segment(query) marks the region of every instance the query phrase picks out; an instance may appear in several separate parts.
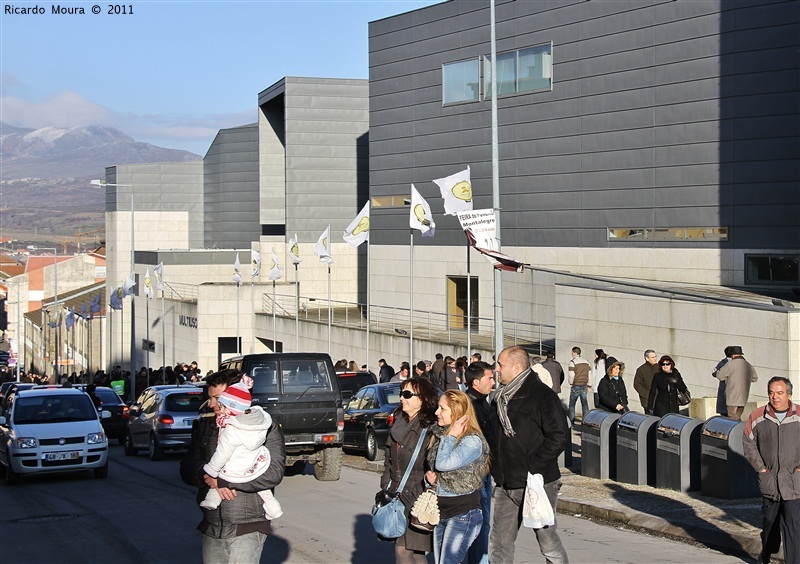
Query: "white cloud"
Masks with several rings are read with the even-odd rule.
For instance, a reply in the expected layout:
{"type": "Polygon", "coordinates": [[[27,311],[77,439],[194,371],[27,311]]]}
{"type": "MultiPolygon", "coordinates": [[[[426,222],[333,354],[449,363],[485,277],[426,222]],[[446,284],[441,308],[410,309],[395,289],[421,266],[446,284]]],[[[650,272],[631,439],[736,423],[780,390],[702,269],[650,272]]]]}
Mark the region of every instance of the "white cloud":
{"type": "Polygon", "coordinates": [[[255,108],[240,112],[215,115],[169,115],[157,114],[139,115],[128,112],[118,112],[93,102],[72,91],[64,91],[49,99],[39,103],[12,96],[5,96],[0,99],[0,120],[13,126],[36,129],[48,127],[67,128],[94,125],[114,127],[129,135],[138,141],[149,142],[163,147],[184,149],[203,155],[219,130],[255,122],[257,118],[255,108]]]}

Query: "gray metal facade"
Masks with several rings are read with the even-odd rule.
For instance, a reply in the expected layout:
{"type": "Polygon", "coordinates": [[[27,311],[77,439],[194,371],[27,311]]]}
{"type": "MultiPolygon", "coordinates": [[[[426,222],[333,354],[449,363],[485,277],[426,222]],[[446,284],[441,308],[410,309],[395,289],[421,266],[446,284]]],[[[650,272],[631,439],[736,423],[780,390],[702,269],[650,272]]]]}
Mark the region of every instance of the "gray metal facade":
{"type": "MultiPolygon", "coordinates": [[[[369,113],[368,84],[367,80],[305,78],[287,77],[259,94],[260,123],[262,128],[262,192],[274,192],[270,200],[285,198],[285,230],[287,237],[297,233],[300,242],[315,242],[329,223],[337,239],[368,198],[368,147],[369,113]],[[270,168],[271,172],[265,175],[264,167],[270,168]]],[[[281,226],[262,226],[262,229],[275,229],[281,226]]],[[[269,210],[262,209],[262,218],[269,214],[269,210]]]]}
{"type": "Polygon", "coordinates": [[[209,248],[249,248],[252,241],[258,241],[260,234],[258,206],[259,197],[258,158],[258,124],[251,124],[233,128],[220,130],[211,145],[204,159],[204,247],[209,248]]]}
{"type": "MultiPolygon", "coordinates": [[[[496,1],[497,53],[553,42],[553,90],[498,97],[502,244],[514,246],[591,247],[647,245],[737,248],[800,249],[800,65],[800,1],[584,0],[496,1]],[[608,243],[607,227],[698,227],[729,227],[728,242],[608,243]]],[[[454,0],[370,23],[370,196],[409,193],[412,181],[431,204],[437,223],[436,237],[419,244],[463,245],[464,238],[455,218],[441,216],[443,203],[432,179],[447,176],[471,164],[475,208],[491,208],[491,100],[442,106],[442,64],[490,54],[489,1],[454,0]]],[[[371,241],[378,244],[405,244],[408,240],[408,208],[374,208],[371,241]]]]}

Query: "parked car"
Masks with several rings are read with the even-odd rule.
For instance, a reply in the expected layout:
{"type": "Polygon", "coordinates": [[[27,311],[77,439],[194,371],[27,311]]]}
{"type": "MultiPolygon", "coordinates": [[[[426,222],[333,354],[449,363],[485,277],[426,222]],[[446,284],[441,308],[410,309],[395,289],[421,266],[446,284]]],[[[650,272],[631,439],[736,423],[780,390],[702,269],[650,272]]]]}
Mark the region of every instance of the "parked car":
{"type": "Polygon", "coordinates": [[[345,411],[344,420],[344,446],[364,451],[367,459],[373,461],[378,457],[380,451],[385,447],[390,428],[394,421],[394,413],[400,405],[401,383],[385,383],[383,384],[372,384],[362,388],[351,398],[345,411]]]}
{"type": "Polygon", "coordinates": [[[220,369],[236,369],[250,376],[255,383],[252,389],[253,403],[260,405],[280,424],[285,437],[286,453],[286,465],[295,467],[310,462],[314,464],[315,477],[322,481],[338,480],[341,473],[343,429],[343,405],[339,384],[330,356],[325,353],[269,353],[248,355],[227,359],[221,364],[220,369]]]}
{"type": "MultiPolygon", "coordinates": [[[[103,430],[98,412],[89,397],[81,391],[65,388],[42,387],[22,390],[15,393],[6,413],[0,416],[0,472],[4,473],[8,484],[18,483],[24,474],[62,472],[88,469],[93,470],[95,478],[106,478],[108,473],[108,440],[103,430]]],[[[102,417],[110,417],[109,411],[102,411],[102,417]]]]}
{"type": "MultiPolygon", "coordinates": [[[[129,407],[115,391],[110,387],[98,387],[94,390],[101,403],[97,410],[106,410],[110,412],[111,416],[101,421],[104,429],[109,439],[116,439],[120,445],[124,445],[124,439],[129,419],[129,407]]],[[[72,387],[86,392],[86,384],[77,384],[72,387]]]]}
{"type": "Polygon", "coordinates": [[[348,402],[356,392],[365,386],[378,383],[375,375],[370,372],[364,371],[346,371],[337,373],[339,380],[339,385],[343,401],[348,402]]]}
{"type": "Polygon", "coordinates": [[[156,461],[163,459],[166,450],[187,449],[190,442],[193,421],[198,418],[198,411],[204,401],[202,389],[192,385],[162,385],[146,388],[130,408],[128,424],[124,440],[124,451],[126,455],[133,456],[143,449],[147,449],[151,460],[156,461]]]}

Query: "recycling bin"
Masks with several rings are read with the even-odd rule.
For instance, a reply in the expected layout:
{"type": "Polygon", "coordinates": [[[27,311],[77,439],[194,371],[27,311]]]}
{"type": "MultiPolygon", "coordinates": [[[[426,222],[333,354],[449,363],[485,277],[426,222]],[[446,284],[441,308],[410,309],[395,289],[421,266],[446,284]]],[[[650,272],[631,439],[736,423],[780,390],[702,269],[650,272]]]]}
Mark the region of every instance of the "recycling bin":
{"type": "Polygon", "coordinates": [[[566,442],[564,451],[558,456],[558,463],[560,468],[571,468],[573,463],[572,442],[572,425],[567,415],[566,417],[568,430],[566,442]]]}
{"type": "Polygon", "coordinates": [[[715,416],[706,421],[702,428],[701,437],[701,493],[707,496],[728,499],[736,499],[760,497],[756,473],[744,457],[743,448],[743,432],[745,423],[720,416],[715,416]]]}
{"type": "Polygon", "coordinates": [[[656,487],[684,492],[700,490],[700,438],[703,425],[705,421],[677,414],[669,414],[661,418],[656,427],[656,487]]]}
{"type": "Polygon", "coordinates": [[[655,436],[656,426],[659,421],[658,417],[635,412],[629,412],[620,418],[617,423],[616,444],[616,481],[640,485],[655,485],[655,436]]]}
{"type": "Polygon", "coordinates": [[[584,417],[581,427],[581,474],[585,476],[603,479],[616,479],[616,444],[617,422],[621,418],[620,414],[598,409],[590,410],[584,417]]]}

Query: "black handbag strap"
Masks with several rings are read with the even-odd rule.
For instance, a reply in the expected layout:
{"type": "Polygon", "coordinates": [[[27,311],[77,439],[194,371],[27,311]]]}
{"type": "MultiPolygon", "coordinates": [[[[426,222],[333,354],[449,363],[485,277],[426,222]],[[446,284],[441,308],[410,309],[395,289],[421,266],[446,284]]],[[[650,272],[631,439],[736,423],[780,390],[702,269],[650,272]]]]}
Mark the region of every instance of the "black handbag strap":
{"type": "Polygon", "coordinates": [[[428,428],[423,428],[422,432],[417,442],[414,452],[412,456],[405,472],[395,492],[401,493],[408,479],[413,468],[422,446],[425,437],[427,433],[428,428]]]}

